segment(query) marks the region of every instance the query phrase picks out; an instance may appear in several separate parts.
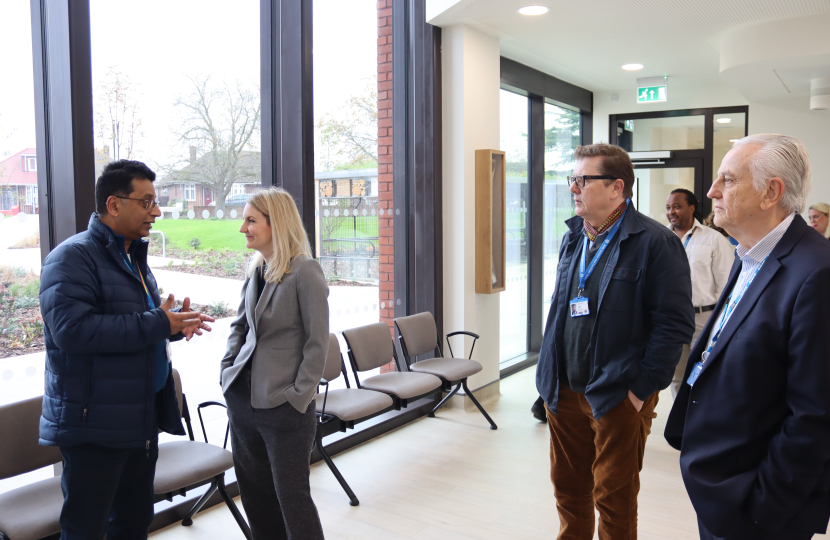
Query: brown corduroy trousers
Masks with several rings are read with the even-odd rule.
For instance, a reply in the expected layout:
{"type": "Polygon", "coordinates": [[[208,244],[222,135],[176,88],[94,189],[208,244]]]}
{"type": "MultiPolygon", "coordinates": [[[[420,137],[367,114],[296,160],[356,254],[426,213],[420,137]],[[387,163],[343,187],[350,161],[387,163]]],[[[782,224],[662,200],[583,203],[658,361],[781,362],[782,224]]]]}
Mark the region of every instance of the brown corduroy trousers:
{"type": "Polygon", "coordinates": [[[640,487],[639,473],[642,467],[645,444],[650,431],[658,399],[657,392],[648,398],[639,413],[628,398],[597,421],[593,417],[591,408],[584,395],[560,385],[556,414],[546,411],[551,437],[551,478],[554,488],[560,522],[559,540],[591,540],[594,534],[595,522],[594,506],[599,512],[599,540],[637,540],[637,499],[640,487]]]}

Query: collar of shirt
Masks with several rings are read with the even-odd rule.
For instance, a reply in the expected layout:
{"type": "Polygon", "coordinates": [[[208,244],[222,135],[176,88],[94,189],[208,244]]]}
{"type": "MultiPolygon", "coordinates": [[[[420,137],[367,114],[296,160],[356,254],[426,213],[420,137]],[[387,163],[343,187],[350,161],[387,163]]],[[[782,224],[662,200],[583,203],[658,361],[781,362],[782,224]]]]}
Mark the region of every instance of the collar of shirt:
{"type": "Polygon", "coordinates": [[[691,228],[685,233],[681,239],[681,241],[685,241],[686,237],[687,237],[692,234],[698,227],[702,227],[702,224],[695,218],[693,218],[693,223],[691,228]]]}
{"type": "Polygon", "coordinates": [[[739,244],[737,248],[737,254],[743,263],[752,262],[759,263],[769,256],[772,251],[783,236],[795,217],[795,212],[787,217],[752,248],[748,250],[739,244]]]}

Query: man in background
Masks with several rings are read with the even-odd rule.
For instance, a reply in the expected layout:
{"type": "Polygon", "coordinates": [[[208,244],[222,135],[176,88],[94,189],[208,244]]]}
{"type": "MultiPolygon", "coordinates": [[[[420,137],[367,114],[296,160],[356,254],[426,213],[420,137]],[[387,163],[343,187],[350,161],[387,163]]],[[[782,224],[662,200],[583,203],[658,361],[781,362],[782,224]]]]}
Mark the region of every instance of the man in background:
{"type": "Polygon", "coordinates": [[[691,346],[698,338],[725,286],[734,261],[734,249],[726,238],[713,229],[703,226],[696,217],[699,213],[700,205],[696,197],[691,191],[682,188],[672,191],[666,203],[666,215],[670,223],[669,227],[681,240],[690,266],[692,289],[692,299],[695,315],[695,330],[690,343],[684,344],[682,353],[670,386],[673,399],[675,398],[682,382],[691,346]]]}

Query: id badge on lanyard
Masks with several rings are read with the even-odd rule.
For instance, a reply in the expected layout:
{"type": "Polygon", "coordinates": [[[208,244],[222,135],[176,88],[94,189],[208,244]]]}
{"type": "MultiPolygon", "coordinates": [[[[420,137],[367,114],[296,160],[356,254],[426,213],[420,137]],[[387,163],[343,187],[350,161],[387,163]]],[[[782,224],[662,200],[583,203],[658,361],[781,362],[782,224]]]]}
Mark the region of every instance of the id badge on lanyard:
{"type": "MultiPolygon", "coordinates": [[[[627,211],[627,206],[626,209],[609,232],[607,236],[593,257],[591,262],[587,269],[585,264],[588,247],[588,238],[584,237],[579,268],[579,283],[577,295],[569,303],[571,317],[580,317],[590,315],[589,303],[589,299],[582,294],[585,288],[588,279],[597,265],[604,252],[613,239],[620,227],[627,211]]],[[[630,199],[625,202],[630,203],[630,199]]]]}

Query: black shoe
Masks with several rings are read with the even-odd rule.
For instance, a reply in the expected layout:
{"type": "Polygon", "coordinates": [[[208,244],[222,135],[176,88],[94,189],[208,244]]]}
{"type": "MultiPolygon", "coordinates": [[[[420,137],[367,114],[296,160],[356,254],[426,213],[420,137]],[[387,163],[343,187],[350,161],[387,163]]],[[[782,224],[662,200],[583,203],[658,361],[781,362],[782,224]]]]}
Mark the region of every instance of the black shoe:
{"type": "Polygon", "coordinates": [[[531,408],[531,411],[534,417],[541,422],[547,422],[547,417],[545,407],[543,399],[540,396],[535,402],[531,408]]]}

